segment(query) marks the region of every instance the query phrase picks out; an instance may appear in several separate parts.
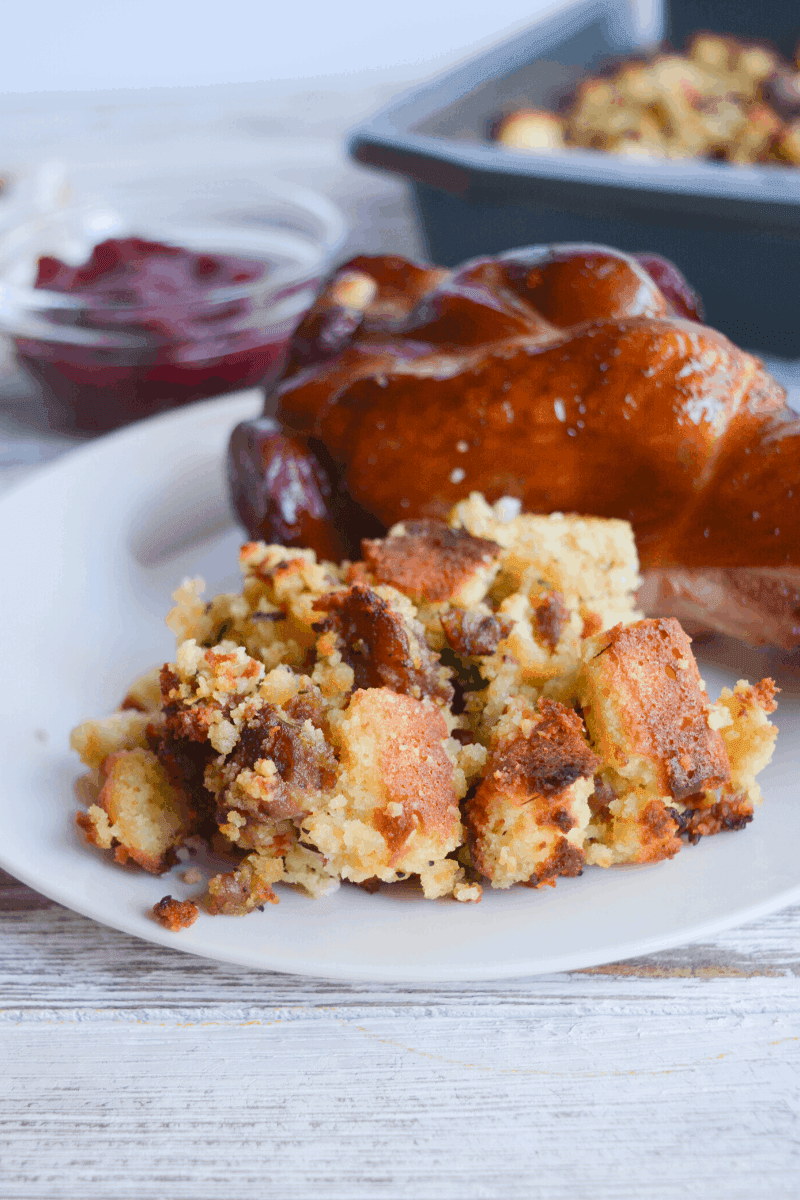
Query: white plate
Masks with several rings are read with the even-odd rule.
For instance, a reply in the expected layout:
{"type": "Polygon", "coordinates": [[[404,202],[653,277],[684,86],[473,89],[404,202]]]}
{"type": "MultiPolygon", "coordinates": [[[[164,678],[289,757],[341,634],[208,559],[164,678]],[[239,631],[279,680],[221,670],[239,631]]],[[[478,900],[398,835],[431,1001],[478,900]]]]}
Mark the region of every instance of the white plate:
{"type": "Polygon", "coordinates": [[[375,897],[349,885],[319,902],[283,888],[280,904],[242,918],[200,916],[191,929],[172,935],[147,918],[146,911],[166,892],[182,898],[191,892],[175,871],[161,879],[119,867],[84,845],[75,831],[73,786],[82,769],[68,749],[69,730],[82,718],[113,710],[130,680],[148,666],[172,656],[173,642],[163,623],[173,589],[185,574],[203,574],[211,592],[237,586],[236,554],[240,537],[227,507],[223,463],[227,435],[237,421],[259,410],[258,394],[251,392],[177,411],[99,440],[44,470],[0,501],[0,526],[4,538],[2,604],[4,643],[0,865],[49,897],[89,917],[152,942],[247,966],[352,980],[398,981],[476,981],[578,968],[639,955],[698,939],[800,900],[800,810],[796,781],[800,731],[800,665],[780,655],[719,641],[697,653],[711,694],[740,677],[773,674],[782,688],[777,756],[762,778],[767,801],[747,830],[710,838],[657,866],[590,870],[551,889],[486,893],[480,905],[425,901],[406,888],[386,889],[375,897]]]}

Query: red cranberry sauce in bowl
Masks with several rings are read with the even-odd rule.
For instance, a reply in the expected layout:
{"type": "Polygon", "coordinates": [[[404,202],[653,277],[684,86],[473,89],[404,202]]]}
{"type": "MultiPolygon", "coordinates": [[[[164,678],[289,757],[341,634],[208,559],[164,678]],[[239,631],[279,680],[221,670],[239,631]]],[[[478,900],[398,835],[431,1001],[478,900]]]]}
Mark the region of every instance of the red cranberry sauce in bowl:
{"type": "Polygon", "coordinates": [[[291,332],[308,304],[344,231],[337,213],[325,200],[301,189],[280,187],[246,220],[229,212],[207,220],[140,222],[134,216],[102,215],[86,207],[31,220],[0,245],[0,326],[14,341],[19,361],[36,383],[53,427],[88,433],[100,432],[176,406],[266,382],[278,369],[291,332]],[[19,286],[24,259],[29,281],[19,286]],[[114,236],[99,238],[94,231],[104,228],[114,236]]]}

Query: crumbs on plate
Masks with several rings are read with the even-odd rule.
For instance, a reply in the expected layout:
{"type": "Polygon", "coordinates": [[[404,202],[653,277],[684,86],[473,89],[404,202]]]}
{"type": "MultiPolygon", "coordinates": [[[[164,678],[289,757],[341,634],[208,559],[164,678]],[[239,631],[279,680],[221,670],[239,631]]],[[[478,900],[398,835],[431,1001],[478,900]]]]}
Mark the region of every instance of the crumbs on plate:
{"type": "MultiPolygon", "coordinates": [[[[478,902],[484,885],[542,887],[591,866],[655,862],[675,856],[687,841],[746,826],[761,798],[755,776],[770,760],[777,732],[769,717],[776,707],[772,680],[725,689],[714,704],[707,695],[686,634],[675,619],[643,619],[635,608],[638,566],[632,530],[625,521],[565,515],[523,515],[508,499],[493,506],[474,493],[443,521],[422,520],[396,525],[384,539],[364,541],[361,561],[339,565],[317,561],[313,552],[251,542],[241,549],[242,592],[203,599],[203,581],[184,581],[167,620],[177,639],[176,659],[132,684],[118,713],[78,725],[70,742],[97,779],[94,802],[76,818],[89,843],[157,875],[171,869],[186,839],[203,837],[227,855],[229,869],[210,879],[201,905],[211,914],[242,914],[279,900],[273,885],[288,882],[319,898],[348,881],[369,891],[413,876],[425,897],[478,902]]],[[[152,915],[168,929],[183,929],[197,917],[197,903],[165,896],[152,915]]]]}

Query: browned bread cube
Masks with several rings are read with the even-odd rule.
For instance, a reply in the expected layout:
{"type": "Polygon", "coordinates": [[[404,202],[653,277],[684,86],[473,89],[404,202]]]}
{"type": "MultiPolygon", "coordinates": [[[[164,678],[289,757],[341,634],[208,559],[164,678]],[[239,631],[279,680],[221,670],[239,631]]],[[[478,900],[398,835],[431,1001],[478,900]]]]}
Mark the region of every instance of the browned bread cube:
{"type": "Polygon", "coordinates": [[[725,744],[730,765],[729,793],[743,797],[752,804],[761,804],[761,791],[754,777],[770,762],[777,736],[777,728],[768,719],[778,706],[775,697],[777,690],[772,679],[766,678],[754,687],[741,679],[733,689],[723,688],[720,698],[712,708],[709,720],[712,727],[718,729],[725,744]]]}
{"type": "Polygon", "coordinates": [[[362,553],[367,569],[375,582],[391,585],[415,601],[447,602],[464,607],[483,601],[499,566],[500,547],[494,541],[473,536],[463,529],[452,529],[444,521],[420,520],[394,526],[388,538],[377,540],[363,540],[362,553]]]}
{"type": "Polygon", "coordinates": [[[104,849],[113,849],[115,859],[122,863],[130,859],[150,873],[161,874],[177,861],[176,850],[195,829],[195,814],[186,795],[173,787],[155,754],[148,749],[122,750],[110,755],[101,766],[104,781],[96,802],[86,813],[78,813],[77,820],[88,841],[104,849]]]}
{"type": "Polygon", "coordinates": [[[439,709],[428,699],[421,700],[382,688],[356,691],[333,732],[340,765],[334,796],[322,807],[302,820],[303,840],[317,847],[337,874],[358,883],[375,877],[387,881],[419,873],[427,895],[450,892],[461,873],[454,862],[442,860],[461,843],[461,830],[454,762],[448,748],[448,727],[439,709]]]}
{"type": "Polygon", "coordinates": [[[595,748],[619,792],[630,786],[644,788],[652,795],[682,800],[695,793],[727,784],[731,776],[725,745],[718,731],[709,726],[710,703],[701,680],[688,637],[675,618],[644,620],[596,635],[585,642],[583,671],[578,685],[585,721],[595,748]]]}
{"type": "Polygon", "coordinates": [[[578,715],[554,700],[542,699],[535,708],[524,704],[513,706],[498,725],[495,744],[475,795],[465,803],[465,814],[473,863],[499,889],[524,880],[536,886],[553,882],[558,875],[580,875],[584,860],[582,845],[590,815],[587,799],[594,789],[593,776],[601,762],[587,744],[584,726],[578,715]]]}

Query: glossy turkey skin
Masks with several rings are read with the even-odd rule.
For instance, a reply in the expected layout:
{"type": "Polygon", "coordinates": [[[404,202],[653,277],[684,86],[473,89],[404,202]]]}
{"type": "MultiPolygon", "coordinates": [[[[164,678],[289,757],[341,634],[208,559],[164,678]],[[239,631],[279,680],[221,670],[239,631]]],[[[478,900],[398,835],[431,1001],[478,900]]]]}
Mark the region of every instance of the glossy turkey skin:
{"type": "MultiPolygon", "coordinates": [[[[644,568],[795,568],[800,566],[800,419],[785,406],[785,393],[757,361],[715,331],[679,314],[692,311],[691,294],[665,296],[634,258],[599,246],[533,247],[471,262],[451,272],[423,268],[396,258],[358,258],[333,277],[296,333],[285,372],[267,400],[267,413],[324,460],[345,551],[356,541],[364,512],[385,526],[405,517],[440,516],[471,491],[481,491],[491,500],[514,495],[528,511],[568,511],[626,518],[633,523],[644,568]]],[[[269,536],[269,526],[248,513],[248,529],[253,536],[269,536]]],[[[234,498],[241,505],[235,456],[231,468],[234,498]]]]}

